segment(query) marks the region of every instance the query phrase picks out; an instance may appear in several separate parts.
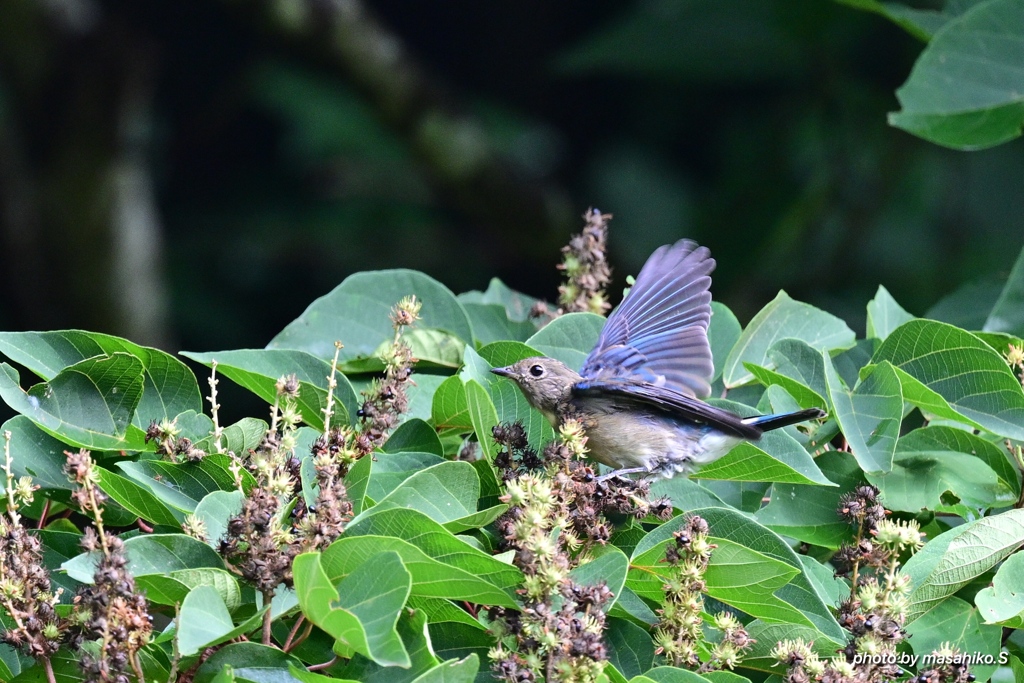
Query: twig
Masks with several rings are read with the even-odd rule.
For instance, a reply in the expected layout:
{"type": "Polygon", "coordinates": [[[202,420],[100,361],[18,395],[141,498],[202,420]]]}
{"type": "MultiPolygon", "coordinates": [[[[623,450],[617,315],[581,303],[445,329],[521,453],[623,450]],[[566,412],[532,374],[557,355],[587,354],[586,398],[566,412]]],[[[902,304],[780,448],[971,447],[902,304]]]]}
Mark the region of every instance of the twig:
{"type": "Polygon", "coordinates": [[[334,665],[339,659],[336,654],[332,659],[326,662],[319,664],[307,666],[307,670],[312,672],[326,669],[334,665]]]}

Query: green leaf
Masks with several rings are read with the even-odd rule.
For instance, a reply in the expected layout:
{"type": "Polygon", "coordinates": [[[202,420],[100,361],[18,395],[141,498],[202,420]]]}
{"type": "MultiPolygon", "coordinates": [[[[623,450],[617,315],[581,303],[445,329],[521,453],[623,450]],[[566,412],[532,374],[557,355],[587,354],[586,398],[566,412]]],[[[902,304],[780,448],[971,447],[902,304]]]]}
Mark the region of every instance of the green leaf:
{"type": "MultiPolygon", "coordinates": [[[[949,642],[960,652],[969,654],[978,653],[998,659],[1001,647],[1000,638],[1002,630],[998,625],[986,625],[982,623],[977,610],[965,601],[953,597],[932,606],[929,610],[907,625],[906,629],[911,638],[915,654],[925,655],[941,647],[943,643],[949,642]]],[[[971,672],[981,681],[987,680],[995,670],[995,666],[977,664],[970,667],[971,672]]]]}
{"type": "Polygon", "coordinates": [[[458,539],[438,523],[417,511],[392,508],[385,510],[370,509],[352,521],[346,530],[345,537],[332,544],[323,554],[323,565],[333,579],[355,570],[357,552],[377,545],[399,553],[415,580],[418,595],[468,600],[479,604],[516,606],[511,594],[523,582],[520,571],[458,539]],[[372,537],[373,542],[361,541],[360,536],[372,537]],[[381,537],[391,537],[404,542],[396,543],[381,537]]]}
{"type": "Polygon", "coordinates": [[[780,668],[778,660],[770,653],[779,641],[801,639],[823,660],[832,659],[848,640],[842,631],[837,635],[829,636],[815,629],[803,625],[788,623],[770,623],[760,620],[754,620],[746,625],[746,630],[755,643],[744,656],[742,662],[743,667],[775,674],[779,674],[780,668]]]}
{"type": "Polygon", "coordinates": [[[34,385],[26,392],[21,389],[19,373],[7,363],[0,364],[0,396],[12,408],[32,420],[37,426],[59,439],[75,446],[98,450],[145,450],[144,432],[130,423],[143,393],[143,366],[140,360],[128,354],[119,353],[109,356],[86,359],[64,369],[50,381],[34,385]]]}
{"type": "Polygon", "coordinates": [[[480,666],[479,657],[475,652],[462,659],[446,661],[415,678],[413,683],[472,683],[475,679],[480,666]]]}
{"type": "Polygon", "coordinates": [[[596,344],[600,333],[605,323],[604,317],[591,313],[568,313],[555,319],[526,341],[528,346],[539,351],[543,355],[559,360],[578,372],[584,361],[596,344]]]}
{"type": "Polygon", "coordinates": [[[470,291],[459,294],[457,298],[464,306],[471,303],[476,304],[496,304],[502,306],[506,313],[509,320],[520,322],[530,320],[532,309],[539,300],[511,289],[497,278],[492,278],[485,292],[470,291]]]}
{"type": "Polygon", "coordinates": [[[296,590],[301,608],[308,619],[351,649],[384,666],[410,667],[411,662],[395,627],[401,610],[410,593],[411,577],[396,552],[383,552],[376,555],[338,583],[333,585],[321,566],[319,553],[305,553],[295,558],[293,568],[296,590]]]}
{"type": "Polygon", "coordinates": [[[828,405],[825,398],[827,392],[822,353],[799,340],[786,338],[778,341],[768,351],[768,359],[774,370],[749,363],[744,363],[744,367],[754,375],[758,382],[768,387],[775,385],[781,386],[796,400],[800,408],[817,407],[828,410],[828,405]]]}
{"type": "Polygon", "coordinates": [[[0,432],[11,432],[10,449],[12,460],[12,471],[15,477],[31,476],[34,484],[45,490],[73,490],[77,485],[73,484],[63,470],[67,458],[64,453],[69,447],[38,427],[32,420],[22,415],[17,415],[0,426],[0,432]]]}
{"type": "Polygon", "coordinates": [[[451,462],[445,461],[414,474],[377,503],[375,510],[395,507],[419,510],[452,532],[456,533],[488,524],[506,509],[506,505],[494,507],[482,516],[476,509],[480,491],[480,481],[475,469],[470,463],[459,461],[451,462]]]}
{"type": "MultiPolygon", "coordinates": [[[[724,509],[704,509],[693,512],[707,519],[711,530],[710,541],[717,544],[705,577],[708,595],[747,613],[767,620],[800,623],[835,632],[839,630],[829,611],[802,573],[802,566],[791,549],[769,530],[747,519],[737,512],[724,509]]],[[[664,578],[670,570],[664,561],[665,548],[672,540],[672,534],[682,526],[684,517],[680,516],[648,533],[633,551],[626,585],[642,597],[658,601],[662,599],[664,578]]]]}
{"type": "Polygon", "coordinates": [[[979,591],[975,597],[975,602],[982,617],[986,623],[1005,622],[1015,618],[1016,628],[1020,628],[1020,623],[1024,613],[1024,553],[1016,552],[1008,558],[998,570],[992,580],[992,585],[979,591]]]}
{"type": "Polygon", "coordinates": [[[723,373],[726,360],[730,352],[741,335],[742,327],[733,313],[726,305],[720,302],[714,301],[711,304],[712,315],[708,329],[708,341],[712,351],[714,370],[712,381],[717,380],[723,373]]]}
{"type": "Polygon", "coordinates": [[[191,590],[200,586],[210,587],[216,591],[230,612],[241,606],[242,597],[238,582],[234,575],[223,569],[208,567],[201,567],[192,569],[182,569],[163,574],[152,574],[136,577],[137,586],[146,592],[147,599],[158,604],[172,605],[180,604],[191,590]]]}
{"type": "Polygon", "coordinates": [[[903,414],[903,401],[901,383],[890,363],[881,363],[865,371],[862,378],[853,391],[847,389],[835,370],[826,351],[823,355],[829,397],[834,409],[833,416],[839,424],[855,458],[865,472],[889,472],[892,468],[893,460],[903,414]]]}
{"type": "MultiPolygon", "coordinates": [[[[188,513],[194,512],[200,501],[213,491],[231,491],[236,489],[234,477],[228,468],[230,460],[225,455],[209,455],[198,462],[173,463],[154,460],[132,461],[123,461],[118,463],[118,467],[131,479],[147,487],[156,497],[169,506],[188,513]]],[[[252,482],[251,474],[247,479],[250,486],[252,482]]]]}
{"type": "MultiPolygon", "coordinates": [[[[268,429],[268,424],[262,420],[255,418],[243,418],[237,422],[224,428],[221,440],[221,447],[224,453],[231,452],[241,456],[258,447],[268,429]]],[[[195,444],[206,452],[212,454],[217,452],[214,446],[214,437],[212,434],[195,444]]]]}
{"type": "Polygon", "coordinates": [[[656,683],[706,683],[710,681],[714,683],[749,683],[748,679],[730,672],[709,672],[702,675],[684,669],[668,666],[659,666],[645,672],[642,677],[634,677],[629,683],[634,683],[642,679],[656,683]],[[725,674],[726,678],[712,678],[710,673],[725,674]]]}
{"type": "Polygon", "coordinates": [[[396,628],[405,650],[409,655],[411,665],[403,669],[392,666],[385,667],[357,653],[347,664],[332,671],[336,676],[357,680],[363,683],[410,683],[419,676],[440,664],[440,660],[433,650],[427,624],[426,615],[422,612],[411,612],[407,609],[402,609],[396,628]]]}
{"type": "Polygon", "coordinates": [[[227,491],[218,490],[209,493],[200,500],[194,512],[195,517],[203,522],[207,532],[207,544],[216,549],[219,545],[219,540],[225,536],[229,519],[240,512],[244,501],[244,494],[239,490],[227,491]]]}
{"type": "Polygon", "coordinates": [[[452,430],[467,432],[473,430],[473,425],[466,395],[466,390],[462,379],[456,375],[445,379],[434,394],[432,404],[431,418],[436,429],[440,431],[452,430]]]}
{"type": "Polygon", "coordinates": [[[902,109],[889,115],[889,124],[935,143],[957,149],[978,149],[997,145],[1019,136],[1024,117],[1024,103],[1020,94],[1024,89],[1024,76],[1017,67],[1024,59],[1024,48],[1018,39],[1024,30],[1024,10],[1016,0],[985,0],[938,30],[915,64],[907,81],[896,93],[902,109]]]}
{"type": "MultiPolygon", "coordinates": [[[[756,442],[743,442],[732,449],[727,455],[702,467],[694,476],[703,479],[715,479],[733,481],[779,482],[790,483],[832,485],[817,466],[807,451],[783,429],[765,432],[756,442]]],[[[717,399],[709,401],[712,405],[728,409],[745,416],[756,415],[757,411],[730,401],[717,399]]]]}
{"type": "MultiPolygon", "coordinates": [[[[928,41],[932,35],[956,14],[927,9],[921,9],[894,2],[883,2],[879,0],[837,0],[842,4],[878,14],[887,18],[921,40],[928,41]]],[[[953,7],[955,3],[950,3],[947,11],[953,7]]]]}
{"type": "Polygon", "coordinates": [[[625,676],[632,677],[650,669],[654,661],[654,645],[651,635],[644,629],[626,620],[613,618],[607,618],[604,636],[605,644],[608,651],[608,661],[620,672],[625,676]]]}
{"type": "Polygon", "coordinates": [[[183,513],[176,513],[165,505],[147,488],[129,479],[98,466],[95,469],[99,486],[108,496],[127,510],[142,519],[157,524],[171,526],[179,526],[184,517],[183,513]]]}
{"type": "Polygon", "coordinates": [[[504,307],[499,304],[492,304],[472,303],[463,301],[463,307],[467,314],[472,326],[476,343],[481,345],[502,340],[511,340],[524,341],[537,332],[537,325],[528,321],[518,322],[510,319],[504,307]]]}
{"type": "Polygon", "coordinates": [[[1009,276],[1008,280],[982,328],[988,332],[1002,332],[1024,337],[1024,249],[1022,249],[1009,276]]]}
{"type": "Polygon", "coordinates": [[[1016,501],[1017,495],[996,473],[984,459],[1006,465],[1007,460],[997,447],[965,431],[946,426],[931,426],[914,430],[898,441],[894,469],[886,475],[868,475],[868,480],[881,490],[885,506],[889,509],[916,513],[924,509],[938,510],[944,503],[943,495],[948,491],[957,497],[959,503],[977,509],[1011,504],[1016,501]]]}
{"type": "Polygon", "coordinates": [[[467,399],[471,420],[481,448],[488,461],[492,461],[497,453],[497,447],[492,436],[493,427],[499,423],[497,412],[486,389],[473,379],[465,383],[467,399]]]}
{"type": "Polygon", "coordinates": [[[301,350],[321,359],[332,359],[335,350],[333,341],[340,340],[344,346],[339,355],[343,367],[360,371],[379,369],[382,363],[375,357],[381,347],[394,339],[394,331],[389,316],[392,307],[406,296],[415,295],[422,304],[420,319],[412,330],[403,336],[413,349],[413,356],[421,360],[454,367],[461,356],[462,345],[473,340],[472,327],[464,309],[452,293],[442,284],[422,273],[401,269],[357,273],[347,278],[331,292],[313,302],[300,317],[288,325],[271,342],[268,348],[301,350]],[[451,351],[458,352],[453,366],[451,351]]]}
{"type": "Polygon", "coordinates": [[[293,679],[289,672],[291,666],[305,668],[297,658],[277,648],[250,642],[242,642],[229,644],[220,649],[202,664],[196,672],[195,683],[212,683],[227,665],[232,669],[236,679],[250,681],[254,683],[292,683],[293,679]]]}
{"type": "Polygon", "coordinates": [[[886,339],[890,333],[904,323],[914,319],[914,317],[900,306],[884,286],[879,285],[876,295],[867,305],[867,337],[882,340],[886,339]]]}
{"type": "MultiPolygon", "coordinates": [[[[443,458],[431,453],[402,452],[376,456],[377,460],[364,466],[369,470],[369,478],[366,489],[366,493],[373,501],[379,501],[396,489],[406,480],[417,473],[430,467],[446,462],[443,458]]],[[[355,466],[349,475],[350,479],[356,475],[357,470],[355,466]]]]}
{"type": "Polygon", "coordinates": [[[179,651],[182,656],[189,656],[208,646],[221,642],[222,637],[234,630],[234,623],[220,595],[214,588],[207,586],[199,586],[188,593],[181,605],[176,636],[179,651]]]}
{"type": "Polygon", "coordinates": [[[844,452],[828,451],[816,460],[822,471],[830,480],[838,484],[836,488],[824,488],[816,486],[781,484],[777,483],[772,486],[769,503],[755,513],[755,519],[777,533],[819,546],[835,549],[851,537],[851,526],[837,517],[837,513],[840,497],[863,481],[861,471],[852,457],[844,452]]]}
{"type": "Polygon", "coordinates": [[[908,616],[908,624],[947,598],[976,577],[990,570],[1024,543],[1024,510],[1015,509],[955,527],[933,539],[904,565],[903,573],[911,578],[913,590],[910,596],[911,606],[908,616]]]}
{"type": "Polygon", "coordinates": [[[942,417],[958,419],[1008,438],[1024,439],[1024,390],[1002,357],[976,336],[947,324],[926,320],[912,320],[892,332],[875,354],[873,362],[887,361],[917,382],[909,383],[900,375],[905,400],[942,417]]]}
{"type": "MultiPolygon", "coordinates": [[[[575,583],[588,586],[594,586],[604,583],[616,599],[620,596],[625,583],[629,566],[629,560],[621,550],[612,545],[597,546],[592,553],[592,559],[576,567],[570,572],[570,576],[575,583]]],[[[615,601],[604,606],[605,611],[610,610],[615,601]]]]}
{"type": "Polygon", "coordinates": [[[725,363],[723,377],[726,387],[733,388],[751,382],[755,376],[742,365],[747,363],[773,369],[767,351],[780,339],[789,338],[801,340],[816,350],[826,350],[851,347],[855,341],[855,335],[841,319],[807,304],[793,300],[782,290],[777,297],[758,313],[743,332],[730,353],[725,363]]]}
{"type": "Polygon", "coordinates": [[[12,332],[0,333],[0,352],[22,365],[45,380],[51,380],[64,370],[84,360],[98,356],[124,353],[135,357],[143,364],[144,390],[138,404],[135,425],[145,430],[151,420],[172,419],[179,414],[191,411],[201,413],[203,409],[202,399],[195,377],[186,365],[171,355],[157,349],[140,346],[121,338],[104,334],[74,330],[46,332],[12,332]]]}
{"type": "MultiPolygon", "coordinates": [[[[208,567],[222,569],[224,565],[222,558],[206,544],[183,534],[147,534],[132,537],[124,541],[124,552],[128,559],[127,570],[136,577],[152,574],[166,574],[178,570],[208,567]]],[[[62,566],[69,576],[81,582],[91,584],[96,565],[97,553],[83,553],[65,562],[62,566]]]]}
{"type": "MultiPolygon", "coordinates": [[[[331,366],[328,362],[303,351],[275,349],[252,350],[245,349],[207,353],[181,352],[183,356],[210,367],[215,360],[219,373],[252,392],[270,404],[274,403],[277,396],[276,384],[281,377],[295,375],[299,382],[297,407],[305,423],[319,431],[323,431],[324,410],[326,406],[327,386],[331,366]]],[[[337,373],[335,377],[337,385],[334,391],[335,405],[332,424],[348,424],[352,422],[361,403],[351,384],[343,374],[337,373]]]]}
{"type": "Polygon", "coordinates": [[[421,452],[430,453],[440,456],[444,455],[443,446],[434,429],[425,421],[421,419],[414,418],[406,420],[396,428],[382,448],[385,453],[414,452],[421,452]]]}

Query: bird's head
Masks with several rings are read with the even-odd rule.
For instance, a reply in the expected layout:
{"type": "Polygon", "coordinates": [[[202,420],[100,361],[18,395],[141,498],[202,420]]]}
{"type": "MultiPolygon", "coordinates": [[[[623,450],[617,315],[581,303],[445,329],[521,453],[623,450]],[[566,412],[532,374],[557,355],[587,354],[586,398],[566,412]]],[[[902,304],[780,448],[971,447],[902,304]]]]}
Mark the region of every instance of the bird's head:
{"type": "Polygon", "coordinates": [[[582,379],[580,375],[558,360],[542,357],[531,357],[519,361],[509,366],[491,369],[493,373],[507,378],[515,382],[531,405],[545,414],[553,423],[556,419],[557,407],[570,399],[572,386],[582,379]]]}

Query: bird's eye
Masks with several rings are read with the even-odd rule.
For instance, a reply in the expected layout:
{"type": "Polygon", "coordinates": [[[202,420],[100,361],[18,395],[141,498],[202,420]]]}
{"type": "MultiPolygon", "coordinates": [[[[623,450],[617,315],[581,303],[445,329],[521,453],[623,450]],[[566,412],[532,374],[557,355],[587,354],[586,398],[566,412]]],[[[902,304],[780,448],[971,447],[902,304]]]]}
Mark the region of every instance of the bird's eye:
{"type": "Polygon", "coordinates": [[[532,376],[537,378],[541,377],[544,373],[544,369],[540,364],[534,365],[530,367],[529,371],[532,376]]]}

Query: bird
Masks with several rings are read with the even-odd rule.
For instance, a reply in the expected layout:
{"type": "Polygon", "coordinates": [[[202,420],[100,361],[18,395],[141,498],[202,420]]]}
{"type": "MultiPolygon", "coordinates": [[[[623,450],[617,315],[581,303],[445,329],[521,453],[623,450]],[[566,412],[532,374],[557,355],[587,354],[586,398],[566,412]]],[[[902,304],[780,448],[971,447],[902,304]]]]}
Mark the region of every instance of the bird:
{"type": "Polygon", "coordinates": [[[827,416],[824,410],[813,408],[783,414],[743,417],[703,401],[710,395],[714,366],[707,332],[711,317],[710,275],[716,264],[708,249],[686,239],[656,249],[644,265],[619,307],[610,314],[595,346],[578,372],[553,357],[530,357],[490,371],[515,383],[531,406],[541,412],[555,428],[573,418],[584,428],[588,457],[613,469],[599,478],[633,474],[659,479],[693,475],[702,466],[717,460],[742,441],[757,441],[764,432],[827,416]]]}

